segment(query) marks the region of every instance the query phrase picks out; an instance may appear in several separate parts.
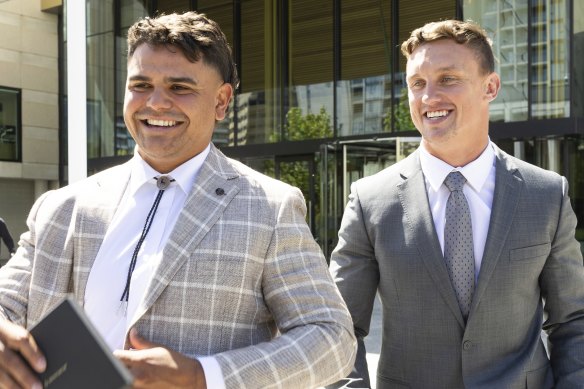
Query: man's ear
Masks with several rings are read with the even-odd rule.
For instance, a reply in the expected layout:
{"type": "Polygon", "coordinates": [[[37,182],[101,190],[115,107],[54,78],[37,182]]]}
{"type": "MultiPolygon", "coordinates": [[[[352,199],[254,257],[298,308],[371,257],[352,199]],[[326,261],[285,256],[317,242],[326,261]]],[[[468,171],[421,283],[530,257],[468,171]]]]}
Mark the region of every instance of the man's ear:
{"type": "Polygon", "coordinates": [[[485,98],[490,102],[494,100],[497,96],[500,89],[500,78],[498,74],[494,72],[492,72],[485,78],[484,93],[485,98]]]}
{"type": "Polygon", "coordinates": [[[223,83],[217,90],[215,112],[216,110],[216,118],[215,116],[216,121],[220,121],[225,118],[228,106],[233,96],[233,88],[231,84],[227,83],[223,83]]]}

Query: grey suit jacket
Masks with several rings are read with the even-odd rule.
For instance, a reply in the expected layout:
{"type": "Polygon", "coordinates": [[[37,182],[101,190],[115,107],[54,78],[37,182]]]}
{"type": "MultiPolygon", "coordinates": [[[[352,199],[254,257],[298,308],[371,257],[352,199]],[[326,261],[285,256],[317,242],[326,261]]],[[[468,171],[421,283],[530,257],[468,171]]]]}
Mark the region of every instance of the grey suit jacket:
{"type": "Polygon", "coordinates": [[[496,181],[490,224],[479,277],[467,324],[462,318],[443,258],[429,206],[418,152],[377,174],[354,183],[339,233],[339,242],[331,258],[331,270],[352,315],[360,347],[356,368],[359,375],[368,378],[362,339],[368,332],[375,293],[379,291],[383,315],[382,347],[377,374],[377,388],[552,388],[584,388],[584,268],[580,247],[574,236],[576,218],[570,204],[566,180],[558,175],[525,163],[496,149],[496,181]],[[550,359],[547,354],[540,336],[542,325],[549,335],[550,359]]]}
{"type": "MultiPolygon", "coordinates": [[[[227,388],[315,387],[338,379],[350,371],[356,350],[356,344],[348,311],[330,275],[324,258],[305,222],[306,206],[299,190],[260,174],[237,162],[229,159],[212,147],[167,243],[142,305],[138,308],[139,318],[133,325],[142,336],[189,356],[214,355],[220,364],[227,388]]],[[[79,303],[83,304],[86,284],[93,262],[129,179],[130,170],[127,163],[58,190],[46,193],[35,204],[28,219],[29,232],[23,234],[17,253],[0,272],[0,314],[24,326],[31,326],[66,294],[73,293],[79,303]]]]}

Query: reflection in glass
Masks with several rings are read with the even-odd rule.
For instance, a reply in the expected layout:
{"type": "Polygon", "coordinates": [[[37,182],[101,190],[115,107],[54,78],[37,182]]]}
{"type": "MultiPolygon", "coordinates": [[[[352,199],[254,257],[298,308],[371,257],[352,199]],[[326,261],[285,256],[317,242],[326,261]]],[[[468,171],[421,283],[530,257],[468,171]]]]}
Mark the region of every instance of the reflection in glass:
{"type": "MultiPolygon", "coordinates": [[[[288,72],[284,76],[286,86],[283,103],[285,116],[293,116],[299,112],[297,108],[306,115],[321,114],[332,116],[333,110],[333,7],[333,2],[326,0],[296,0],[289,3],[289,47],[290,59],[288,65],[288,72]]],[[[322,133],[310,131],[304,131],[295,135],[301,134],[306,139],[322,137],[322,133]]],[[[288,131],[282,131],[283,140],[288,140],[287,136],[292,134],[288,131]]]]}
{"type": "MultiPolygon", "coordinates": [[[[224,33],[233,50],[234,45],[233,22],[233,0],[198,0],[196,3],[197,6],[196,11],[204,14],[216,22],[224,33]]],[[[233,100],[228,109],[228,112],[224,120],[217,122],[213,134],[212,140],[214,144],[220,147],[234,144],[229,142],[233,137],[230,133],[234,130],[231,122],[233,118],[230,114],[234,109],[233,100]]],[[[189,1],[182,1],[185,3],[184,7],[188,8],[189,1]]]]}
{"type": "Polygon", "coordinates": [[[237,116],[237,139],[235,139],[234,120],[230,121],[228,145],[244,145],[270,142],[279,126],[281,120],[280,107],[281,97],[278,88],[280,84],[280,74],[279,70],[281,59],[279,54],[281,50],[279,41],[280,27],[278,21],[279,9],[275,2],[268,2],[261,0],[241,0],[241,45],[240,49],[241,57],[238,67],[240,73],[241,83],[235,102],[236,110],[230,110],[232,119],[235,112],[237,116]]]}
{"type": "Polygon", "coordinates": [[[531,83],[531,109],[533,118],[561,118],[570,116],[569,91],[569,67],[568,42],[567,38],[569,31],[569,20],[567,10],[568,2],[564,0],[534,0],[532,7],[532,27],[531,34],[532,38],[531,65],[532,78],[531,83]]]}
{"type": "Polygon", "coordinates": [[[155,14],[159,14],[163,13],[168,14],[176,12],[181,13],[190,10],[190,0],[168,0],[160,1],[160,0],[156,2],[157,6],[156,7],[155,14]]]}
{"type": "Polygon", "coordinates": [[[501,89],[495,101],[490,104],[490,121],[515,121],[526,120],[528,116],[528,82],[527,78],[528,62],[528,0],[495,0],[487,2],[478,2],[470,0],[465,0],[463,6],[464,18],[476,21],[486,30],[489,36],[493,41],[493,50],[496,58],[495,69],[501,78],[501,89]]]}
{"type": "Polygon", "coordinates": [[[115,51],[116,55],[115,70],[115,110],[114,133],[114,156],[123,156],[133,154],[135,142],[126,128],[123,117],[123,105],[127,72],[127,43],[126,38],[128,29],[135,21],[148,15],[148,11],[152,6],[152,0],[121,0],[120,13],[121,26],[115,35],[115,51]]]}
{"type": "Polygon", "coordinates": [[[96,158],[114,155],[114,134],[115,112],[114,89],[115,84],[113,79],[114,57],[110,53],[114,52],[113,43],[113,31],[106,32],[87,37],[87,121],[88,125],[87,132],[87,140],[88,144],[87,153],[88,158],[96,158]]]}
{"type": "Polygon", "coordinates": [[[584,1],[577,1],[573,3],[573,29],[572,42],[573,48],[572,53],[574,57],[572,62],[573,66],[571,70],[572,78],[571,87],[574,88],[573,94],[572,109],[573,109],[572,116],[579,117],[584,117],[584,66],[581,65],[584,64],[584,1]]]}
{"type": "Polygon", "coordinates": [[[341,79],[337,85],[337,102],[338,136],[344,136],[391,131],[391,111],[392,93],[391,60],[392,55],[391,44],[391,1],[361,0],[341,3],[341,79]]]}
{"type": "Polygon", "coordinates": [[[307,223],[317,241],[322,247],[323,225],[324,225],[322,209],[323,202],[322,200],[321,171],[320,167],[321,161],[321,155],[318,153],[295,156],[274,158],[272,157],[264,157],[246,158],[242,162],[254,169],[267,175],[273,177],[300,189],[304,197],[307,209],[306,218],[307,223]]]}

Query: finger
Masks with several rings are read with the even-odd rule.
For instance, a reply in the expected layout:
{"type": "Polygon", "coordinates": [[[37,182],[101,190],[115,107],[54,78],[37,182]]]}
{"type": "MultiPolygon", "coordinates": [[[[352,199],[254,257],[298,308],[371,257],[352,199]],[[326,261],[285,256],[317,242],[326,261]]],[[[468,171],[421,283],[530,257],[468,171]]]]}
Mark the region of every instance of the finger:
{"type": "Polygon", "coordinates": [[[7,372],[2,370],[1,372],[0,370],[0,388],[4,389],[11,388],[19,388],[21,387],[7,372]]]}
{"type": "Polygon", "coordinates": [[[160,345],[154,343],[147,340],[139,335],[137,330],[134,328],[132,328],[129,333],[129,341],[130,345],[132,348],[137,350],[150,349],[155,347],[159,347],[160,345]]]}
{"type": "Polygon", "coordinates": [[[27,330],[20,326],[8,321],[4,321],[0,327],[0,338],[5,345],[10,349],[18,352],[33,369],[39,373],[43,372],[46,368],[46,360],[33,337],[27,330]]]}
{"type": "Polygon", "coordinates": [[[42,386],[36,375],[33,372],[28,364],[20,354],[7,347],[4,343],[0,343],[0,388],[28,388],[32,387],[41,388],[42,386]]]}
{"type": "Polygon", "coordinates": [[[150,365],[145,362],[143,352],[138,350],[115,350],[113,355],[122,362],[133,376],[133,384],[132,388],[136,389],[146,387],[146,383],[150,381],[150,375],[154,374],[153,371],[155,367],[150,365]]]}

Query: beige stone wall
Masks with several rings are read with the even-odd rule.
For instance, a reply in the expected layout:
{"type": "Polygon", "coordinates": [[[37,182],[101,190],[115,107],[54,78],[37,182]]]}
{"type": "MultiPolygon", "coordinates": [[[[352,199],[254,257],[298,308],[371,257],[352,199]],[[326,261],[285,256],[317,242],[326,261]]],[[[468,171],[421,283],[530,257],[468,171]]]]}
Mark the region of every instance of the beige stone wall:
{"type": "MultiPolygon", "coordinates": [[[[0,216],[5,219],[15,240],[26,229],[25,220],[34,200],[46,189],[56,187],[58,180],[59,145],[58,74],[58,15],[41,11],[41,0],[7,0],[0,3],[0,86],[21,89],[22,157],[22,163],[0,161],[0,216]]],[[[5,257],[6,252],[5,248],[1,251],[0,260],[5,257]]]]}
{"type": "Polygon", "coordinates": [[[8,0],[0,4],[0,68],[0,85],[20,89],[22,93],[22,163],[14,163],[0,162],[0,178],[10,178],[58,180],[58,157],[59,153],[58,136],[59,117],[58,110],[58,24],[57,15],[41,11],[41,2],[37,0],[8,0]]]}

